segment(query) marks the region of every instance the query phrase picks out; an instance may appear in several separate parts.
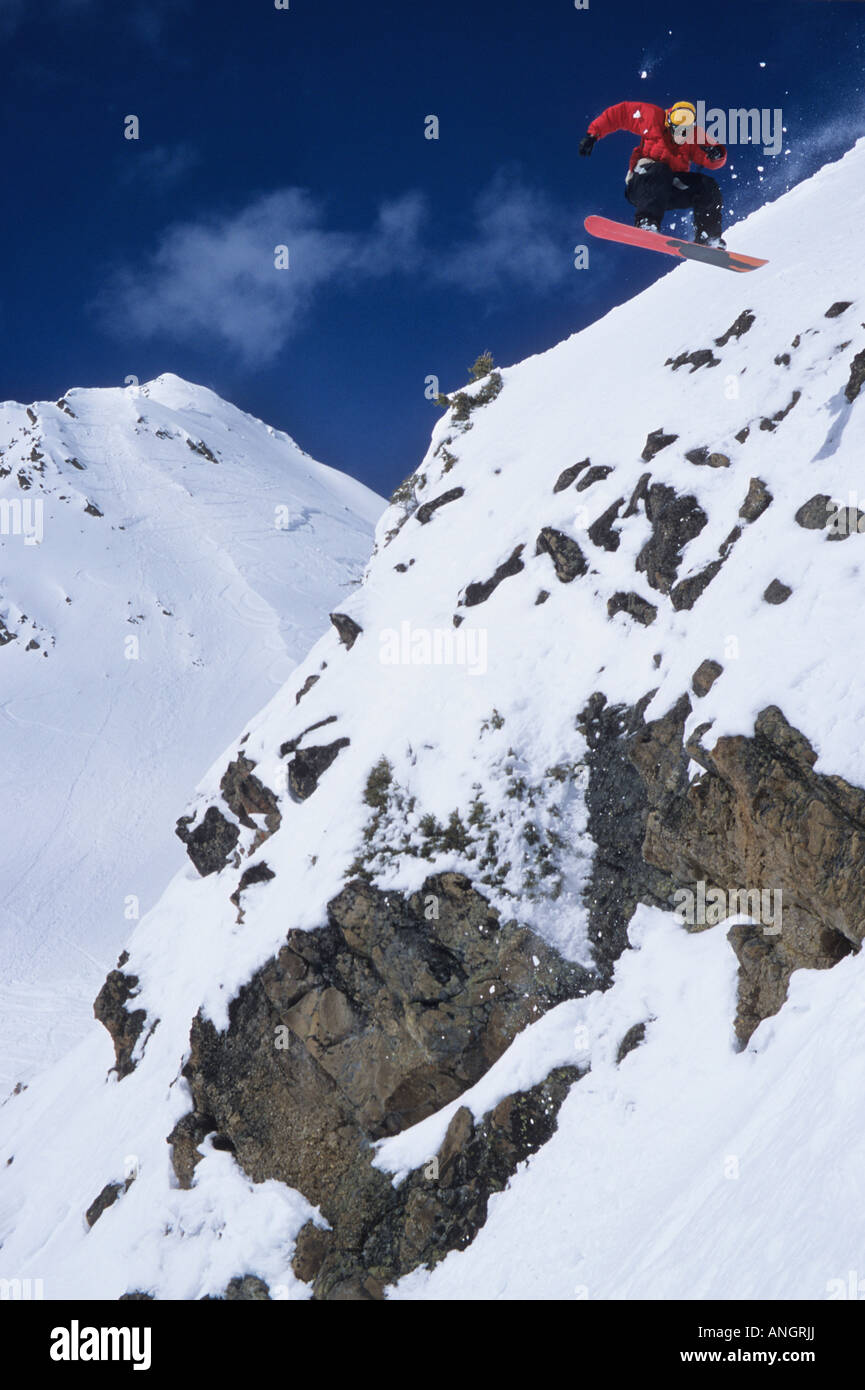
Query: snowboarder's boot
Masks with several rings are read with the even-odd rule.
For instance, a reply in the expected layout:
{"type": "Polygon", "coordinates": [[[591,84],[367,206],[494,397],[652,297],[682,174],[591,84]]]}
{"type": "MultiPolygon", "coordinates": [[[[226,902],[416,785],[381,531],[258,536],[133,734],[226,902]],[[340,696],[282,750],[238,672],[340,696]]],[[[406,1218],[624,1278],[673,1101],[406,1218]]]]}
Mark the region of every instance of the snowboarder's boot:
{"type": "Polygon", "coordinates": [[[726,249],[726,243],[722,236],[710,236],[704,230],[696,232],[694,240],[697,245],[703,245],[714,248],[726,249]]]}

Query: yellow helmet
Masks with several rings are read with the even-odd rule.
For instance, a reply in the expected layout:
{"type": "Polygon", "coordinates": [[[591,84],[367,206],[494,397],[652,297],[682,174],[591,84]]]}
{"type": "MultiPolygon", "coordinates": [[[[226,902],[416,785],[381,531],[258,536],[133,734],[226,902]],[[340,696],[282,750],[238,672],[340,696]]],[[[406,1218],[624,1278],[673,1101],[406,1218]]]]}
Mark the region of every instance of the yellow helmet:
{"type": "Polygon", "coordinates": [[[666,112],[666,123],[668,127],[679,127],[694,124],[696,120],[696,107],[689,101],[678,101],[666,112]]]}

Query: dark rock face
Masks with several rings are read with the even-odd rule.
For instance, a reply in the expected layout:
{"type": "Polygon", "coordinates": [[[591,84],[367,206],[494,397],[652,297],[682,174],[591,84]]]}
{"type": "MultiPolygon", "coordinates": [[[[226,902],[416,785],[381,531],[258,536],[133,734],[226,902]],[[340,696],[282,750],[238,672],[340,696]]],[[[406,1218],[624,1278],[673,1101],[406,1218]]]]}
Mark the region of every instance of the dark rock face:
{"type": "Polygon", "coordinates": [[[195,817],[185,816],[178,820],[175,832],[185,845],[190,859],[202,877],[222,870],[229,861],[240,836],[240,832],[236,824],[228,820],[216,806],[210,805],[200,823],[191,832],[188,827],[195,817]]]}
{"type": "Polygon", "coordinates": [[[708,466],[713,468],[728,467],[731,461],[728,455],[718,452],[711,452],[705,445],[685,453],[687,461],[699,466],[708,466]]]}
{"type": "Polygon", "coordinates": [[[723,671],[723,667],[716,661],[708,659],[703,661],[694,673],[692,679],[692,690],[699,697],[704,697],[723,671]]]}
{"type": "Polygon", "coordinates": [[[558,493],[566,489],[571,486],[582,471],[590,466],[590,459],[586,458],[562,471],[554,485],[553,492],[558,493]]]}
{"type": "Polygon", "coordinates": [[[456,1111],[437,1155],[407,1178],[397,1191],[379,1179],[376,1200],[369,1202],[379,1220],[344,1234],[339,1222],[330,1241],[319,1240],[315,1255],[321,1262],[310,1261],[310,1243],[305,1243],[303,1267],[313,1278],[316,1298],[380,1298],[383,1287],[419,1265],[434,1266],[450,1251],[465,1248],[486,1221],[489,1196],[504,1189],[518,1165],[538,1150],[555,1133],[557,1114],[570,1088],[581,1074],[574,1066],[555,1069],[540,1085],[505,1098],[478,1123],[466,1106],[456,1111]]]}
{"type": "Polygon", "coordinates": [[[254,775],[253,770],[256,764],[241,754],[228,765],[220,783],[220,791],[227,805],[242,826],[255,829],[255,823],[250,817],[255,814],[264,816],[267,833],[273,834],[279,827],[281,819],[276,795],[254,775]]]}
{"type": "Polygon", "coordinates": [[[357,622],[347,615],[336,612],[329,615],[330,620],[337,632],[341,643],[349,650],[363,630],[357,622]]]}
{"type": "Polygon", "coordinates": [[[262,861],[246,869],[243,873],[237,888],[231,896],[231,902],[239,908],[242,894],[249,887],[255,884],[272,880],[276,875],[266,863],[262,861]]]}
{"type": "Polygon", "coordinates": [[[650,586],[668,594],[676,580],[685,545],[702,531],[708,519],[693,495],[678,496],[674,489],[663,484],[657,483],[648,487],[645,498],[646,514],[652,525],[652,535],[643,547],[636,560],[636,571],[645,573],[650,586]]]}
{"type": "Polygon", "coordinates": [[[620,1064],[629,1053],[633,1051],[642,1044],[645,1038],[646,1022],[642,1021],[632,1026],[626,1033],[622,1039],[617,1050],[616,1063],[620,1064]]]}
{"type": "Polygon", "coordinates": [[[674,372],[682,366],[689,363],[692,373],[703,366],[712,366],[719,365],[720,359],[715,356],[710,349],[705,348],[679,354],[675,359],[669,359],[665,365],[670,364],[674,372]]]}
{"type": "Polygon", "coordinates": [[[437,509],[444,505],[458,499],[464,495],[464,487],[455,487],[437,497],[419,506],[413,516],[422,524],[428,523],[437,509]]]}
{"type": "Polygon", "coordinates": [[[568,583],[587,572],[588,564],[577,542],[565,534],[550,527],[544,527],[537,538],[535,554],[549,554],[552,559],[557,579],[563,583],[568,583]]]}
{"type": "Polygon", "coordinates": [[[621,612],[625,612],[636,621],[645,626],[650,625],[657,616],[657,607],[641,596],[633,592],[617,592],[608,599],[607,606],[608,616],[612,617],[621,612]]]}
{"type": "Polygon", "coordinates": [[[783,1004],[790,975],[795,968],[827,968],[860,945],[865,933],[865,916],[861,904],[861,877],[865,859],[865,792],[838,777],[815,774],[816,753],[775,706],[763,710],[757,718],[753,737],[723,737],[701,759],[707,774],[689,784],[671,778],[664,770],[684,758],[681,736],[687,705],[650,726],[632,754],[646,786],[650,807],[643,850],[645,858],[681,883],[706,882],[734,895],[751,889],[782,894],[782,911],[769,922],[732,927],[729,937],[741,964],[736,1033],[743,1046],[759,1022],[783,1004]]]}
{"type": "Polygon", "coordinates": [[[293,796],[300,800],[306,800],[317,788],[321,777],[332,764],[343,748],[349,746],[350,740],[345,736],[326,745],[314,746],[297,751],[288,766],[288,785],[293,796]]]}
{"type": "Polygon", "coordinates": [[[614,471],[610,465],[595,465],[590,468],[579,480],[576,485],[576,491],[583,491],[592,485],[597,481],[601,481],[614,471]]]}
{"type": "Polygon", "coordinates": [[[491,578],[486,581],[469,583],[466,588],[463,602],[466,607],[472,607],[486,601],[505,578],[514,576],[524,569],[524,563],[520,557],[524,548],[524,544],[520,544],[514,550],[508,559],[498,566],[491,578]]]}
{"type": "Polygon", "coordinates": [[[613,528],[613,522],[617,519],[619,510],[624,505],[624,498],[620,498],[615,501],[588,527],[587,534],[593,544],[609,552],[613,552],[618,549],[620,542],[619,532],[613,528]]]}
{"type": "Polygon", "coordinates": [[[797,403],[801,396],[800,390],[795,390],[788,405],[770,417],[764,417],[760,422],[760,429],[767,431],[774,431],[779,423],[784,420],[797,403]]]}
{"type": "Polygon", "coordinates": [[[767,509],[773,499],[765,484],[758,478],[751,478],[749,482],[749,489],[745,500],[739,510],[739,516],[750,523],[758,519],[767,509]]]}
{"type": "MultiPolygon", "coordinates": [[[[144,1025],[146,1014],[144,1008],[128,1012],[127,1003],[135,996],[140,981],[136,975],[126,975],[119,967],[109,973],[93,1005],[94,1016],[109,1032],[114,1045],[118,1079],[122,1079],[135,1068],[131,1057],[144,1025]]],[[[128,957],[124,954],[118,963],[121,967],[128,957]]]]}
{"type": "Polygon", "coordinates": [[[399,1132],[443,1107],[479,1079],[523,1027],[558,1002],[586,991],[593,977],[563,960],[530,930],[501,920],[461,874],[429,877],[420,892],[407,898],[354,880],[329,904],[329,924],[315,932],[291,931],[282,950],[243,987],[230,1006],[228,1030],[221,1034],[200,1014],[193,1022],[186,1075],[195,1106],[170,1135],[176,1172],[182,1185],[190,1183],[201,1139],[213,1131],[255,1182],[274,1177],[300,1189],[336,1228],[338,1249],[356,1251],[381,1222],[397,1196],[388,1179],[369,1166],[369,1141],[399,1132]]]}
{"type": "Polygon", "coordinates": [[[785,602],[792,595],[792,589],[775,577],[769,584],[763,594],[764,600],[768,603],[776,606],[785,602]]]}
{"type": "Polygon", "coordinates": [[[825,318],[834,318],[839,316],[845,312],[851,305],[853,301],[835,301],[825,313],[825,318]]]}
{"type": "Polygon", "coordinates": [[[822,493],[813,496],[799,507],[795,514],[795,521],[800,527],[812,530],[826,528],[833,511],[832,498],[822,493]]]}
{"type": "Polygon", "coordinates": [[[755,321],[755,316],[750,310],[746,310],[741,313],[728,330],[720,337],[714,340],[716,346],[725,346],[733,336],[738,339],[748,331],[755,321]]]}
{"type": "Polygon", "coordinates": [[[710,562],[700,573],[679,582],[671,591],[670,597],[673,608],[677,611],[690,610],[722,567],[723,559],[710,562]]]}
{"type": "Polygon", "coordinates": [[[305,681],[303,685],[296,694],[294,703],[299,704],[301,700],[320,679],[320,674],[311,674],[305,681]]]}
{"type": "Polygon", "coordinates": [[[650,462],[660,451],[676,441],[678,436],[674,434],[665,434],[661,427],[649,433],[641,455],[643,461],[650,462]]]}
{"type": "Polygon", "coordinates": [[[865,348],[854,356],[851,363],[849,379],[845,387],[845,396],[848,402],[853,403],[857,398],[865,381],[865,348]]]}
{"type": "Polygon", "coordinates": [[[597,847],[586,897],[589,913],[589,934],[598,971],[605,984],[611,982],[614,964],[627,945],[627,926],[639,901],[665,907],[676,884],[654,866],[645,861],[642,852],[649,808],[648,793],[629,752],[644,726],[642,709],[651,697],[651,691],[637,707],[609,706],[604,695],[597,691],[578,716],[577,727],[586,736],[589,779],[586,796],[589,832],[597,847]]]}
{"type": "Polygon", "coordinates": [[[88,1227],[92,1228],[103,1212],[115,1203],[120,1194],[127,1189],[130,1184],[128,1180],[125,1185],[118,1182],[109,1182],[102,1190],[86,1212],[85,1217],[88,1227]]]}
{"type": "Polygon", "coordinates": [[[230,1280],[222,1296],[226,1301],[270,1301],[270,1294],[267,1284],[261,1279],[254,1275],[249,1274],[242,1276],[237,1276],[230,1280]]]}

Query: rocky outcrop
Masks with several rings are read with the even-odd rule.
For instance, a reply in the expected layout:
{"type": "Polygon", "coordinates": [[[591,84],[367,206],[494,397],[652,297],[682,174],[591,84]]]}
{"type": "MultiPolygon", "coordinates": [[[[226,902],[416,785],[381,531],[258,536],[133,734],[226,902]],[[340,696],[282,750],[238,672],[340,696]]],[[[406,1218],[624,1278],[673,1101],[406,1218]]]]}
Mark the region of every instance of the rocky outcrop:
{"type": "Polygon", "coordinates": [[[125,974],[122,969],[129,957],[124,951],[118,962],[118,967],[109,973],[93,1005],[94,1016],[109,1032],[114,1046],[118,1079],[122,1079],[134,1069],[132,1054],[141,1034],[146,1017],[146,1011],[141,1008],[129,1012],[127,1005],[135,996],[139,986],[138,976],[125,974]]]}
{"type": "Polygon", "coordinates": [[[220,782],[220,790],[224,800],[240,824],[247,828],[257,829],[251,817],[255,815],[263,816],[267,833],[272,834],[278,829],[281,821],[277,798],[274,792],[263,784],[253,771],[256,765],[242,753],[229,764],[220,782]]]}
{"type": "MultiPolygon", "coordinates": [[[[501,920],[486,900],[459,874],[432,876],[410,897],[384,892],[361,880],[351,881],[329,905],[328,923],[316,932],[290,930],[284,947],[241,989],[229,1008],[229,1027],[221,1034],[203,1014],[194,1019],[185,1074],[195,1105],[169,1136],[179,1183],[190,1184],[204,1135],[231,1151],[254,1182],[274,1177],[302,1191],[334,1228],[339,1259],[353,1268],[383,1221],[402,1221],[392,1213],[396,1194],[389,1180],[370,1167],[369,1143],[407,1128],[452,1102],[480,1078],[523,1028],[561,1000],[586,992],[593,980],[588,971],[564,961],[528,928],[501,920]]],[[[366,1254],[358,1266],[382,1276],[388,1260],[366,1254]]],[[[321,1296],[365,1296],[358,1285],[350,1295],[333,1292],[343,1274],[321,1296]]],[[[406,1237],[391,1226],[387,1241],[402,1248],[406,1237]]]]}
{"type": "Polygon", "coordinates": [[[588,564],[578,543],[567,535],[551,527],[543,527],[537,538],[535,555],[548,554],[552,560],[557,579],[562,583],[568,583],[588,572],[588,564]]]}
{"type": "Polygon", "coordinates": [[[211,805],[206,810],[202,819],[194,829],[188,829],[196,817],[188,815],[180,817],[174,831],[185,845],[188,855],[194,866],[202,877],[222,870],[230,860],[240,837],[238,826],[224,816],[217,806],[211,805]]]}
{"type": "Polygon", "coordinates": [[[815,774],[816,753],[775,706],[759,714],[752,737],[721,737],[710,752],[682,742],[683,725],[690,707],[686,696],[664,718],[648,725],[633,743],[630,755],[641,776],[649,802],[643,857],[685,886],[701,881],[723,891],[731,905],[730,915],[760,908],[764,914],[756,925],[734,925],[729,935],[740,964],[736,1033],[743,1046],[759,1022],[781,1007],[794,968],[827,968],[859,946],[865,934],[865,916],[861,904],[861,881],[865,860],[865,792],[838,777],[815,774]],[[706,773],[688,784],[685,771],[687,756],[697,753],[706,773]]]}
{"type": "Polygon", "coordinates": [[[349,746],[350,740],[345,736],[325,745],[317,745],[298,750],[288,765],[288,783],[291,794],[299,801],[305,800],[317,789],[321,776],[333,763],[343,748],[349,746]]]}
{"type": "Polygon", "coordinates": [[[520,543],[506,560],[498,566],[493,574],[488,580],[469,583],[465,590],[463,602],[466,607],[476,606],[486,601],[505,578],[514,576],[524,570],[524,563],[520,557],[525,545],[520,543]]]}
{"type": "Polygon", "coordinates": [[[464,487],[455,487],[418,507],[414,515],[416,520],[422,524],[427,524],[438,508],[460,498],[464,495],[464,487]]]}
{"type": "Polygon", "coordinates": [[[336,630],[340,641],[349,651],[363,630],[359,624],[348,615],[336,612],[332,612],[329,616],[332,624],[336,630]]]}
{"type": "Polygon", "coordinates": [[[641,550],[636,561],[637,572],[645,573],[650,586],[663,593],[669,593],[676,580],[685,545],[702,531],[708,520],[706,514],[692,495],[679,496],[672,487],[657,482],[647,488],[645,496],[646,515],[652,526],[652,534],[641,550]]]}

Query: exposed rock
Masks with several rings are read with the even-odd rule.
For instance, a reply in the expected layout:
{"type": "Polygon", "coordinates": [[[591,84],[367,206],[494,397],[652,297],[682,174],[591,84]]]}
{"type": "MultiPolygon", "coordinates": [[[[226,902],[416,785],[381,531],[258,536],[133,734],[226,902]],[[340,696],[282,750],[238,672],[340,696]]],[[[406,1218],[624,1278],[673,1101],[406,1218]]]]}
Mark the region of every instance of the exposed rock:
{"type": "Polygon", "coordinates": [[[790,401],[787,406],[776,412],[772,417],[760,419],[760,430],[773,431],[777,428],[777,424],[784,420],[784,419],[795,406],[801,396],[801,391],[794,390],[790,401]]]}
{"type": "Polygon", "coordinates": [[[637,593],[619,591],[609,598],[607,604],[608,617],[612,617],[621,612],[625,612],[636,621],[645,626],[650,625],[657,616],[657,607],[637,593]]]}
{"type": "Polygon", "coordinates": [[[680,354],[674,359],[669,359],[667,364],[671,364],[673,372],[686,364],[690,364],[692,373],[703,366],[714,366],[719,364],[720,359],[714,356],[711,349],[706,348],[680,354]]]}
{"type": "Polygon", "coordinates": [[[701,698],[706,695],[723,671],[723,667],[717,662],[711,659],[705,659],[693,674],[691,686],[694,693],[701,698]]]}
{"type": "MultiPolygon", "coordinates": [[[[339,1251],[355,1250],[400,1199],[387,1178],[369,1166],[369,1141],[398,1132],[440,1109],[477,1081],[523,1027],[556,1004],[588,989],[592,975],[566,962],[528,928],[504,922],[463,876],[448,873],[431,877],[410,897],[384,892],[361,880],[351,881],[329,905],[329,923],[315,932],[291,930],[283,948],[242,988],[229,1007],[229,1028],[222,1034],[200,1013],[193,1022],[186,1076],[195,1107],[170,1135],[178,1181],[189,1183],[203,1135],[216,1129],[254,1182],[272,1177],[300,1189],[339,1230],[339,1251]]],[[[330,1262],[323,1296],[333,1297],[345,1278],[330,1262]]]]}
{"type": "Polygon", "coordinates": [[[730,938],[740,962],[740,988],[736,1030],[743,1046],[759,1022],[783,1004],[790,973],[797,968],[826,968],[859,946],[865,934],[865,916],[861,903],[861,878],[865,849],[865,792],[836,777],[815,774],[816,753],[776,707],[765,708],[756,719],[753,737],[730,736],[719,739],[710,753],[702,752],[707,773],[689,785],[665,770],[684,760],[681,736],[687,704],[675,716],[647,726],[645,742],[636,741],[632,754],[646,785],[650,806],[643,852],[646,859],[685,883],[703,881],[736,896],[751,891],[782,893],[782,920],[731,929],[730,938]]]}
{"type": "Polygon", "coordinates": [[[638,504],[641,500],[645,504],[651,473],[647,471],[641,475],[633,491],[627,507],[623,515],[627,518],[635,514],[638,509],[638,504]]]}
{"type": "Polygon", "coordinates": [[[580,462],[570,466],[561,472],[553,488],[553,493],[558,493],[566,489],[572,485],[582,470],[590,466],[590,459],[586,458],[580,462]]]}
{"type": "Polygon", "coordinates": [[[256,765],[242,753],[227,766],[220,783],[220,791],[227,805],[242,826],[256,830],[255,822],[251,818],[252,814],[263,816],[268,834],[274,833],[282,822],[276,795],[252,773],[256,765]]]}
{"type": "Polygon", "coordinates": [[[299,704],[301,700],[320,679],[320,674],[312,674],[308,676],[300,690],[296,694],[294,703],[299,704]]]}
{"type": "Polygon", "coordinates": [[[592,863],[591,876],[584,898],[589,914],[589,933],[595,962],[603,983],[610,983],[616,961],[627,945],[627,927],[639,901],[664,907],[675,886],[669,878],[644,859],[642,852],[649,807],[647,791],[629,751],[643,728],[643,710],[653,691],[637,707],[609,706],[603,693],[596,691],[578,716],[576,725],[587,741],[586,762],[589,772],[586,800],[589,833],[597,847],[592,863]]]}
{"type": "Polygon", "coordinates": [[[520,544],[514,550],[507,560],[498,566],[492,577],[486,581],[470,583],[466,588],[463,602],[466,607],[472,607],[486,601],[505,578],[514,576],[524,569],[524,563],[520,557],[524,548],[524,544],[520,544]]]}
{"type": "Polygon", "coordinates": [[[644,1042],[646,1030],[646,1022],[642,1021],[632,1026],[626,1033],[620,1042],[616,1057],[616,1065],[621,1064],[625,1057],[644,1042]]]}
{"type": "Polygon", "coordinates": [[[249,1274],[242,1276],[237,1276],[230,1280],[222,1296],[226,1301],[270,1301],[270,1294],[268,1286],[262,1279],[254,1275],[249,1274]]]}
{"type": "Polygon", "coordinates": [[[333,1245],[333,1232],[320,1227],[309,1221],[301,1229],[297,1237],[292,1263],[292,1269],[297,1279],[308,1283],[314,1280],[333,1245]]]}
{"type": "Polygon", "coordinates": [[[241,895],[248,887],[258,883],[270,881],[275,877],[275,873],[270,869],[266,862],[262,861],[244,870],[237,888],[231,896],[230,900],[236,907],[240,907],[241,895]]]}
{"type": "Polygon", "coordinates": [[[755,315],[750,310],[746,310],[741,313],[728,330],[720,337],[715,339],[715,345],[721,347],[727,344],[731,337],[740,338],[748,331],[755,321],[755,315]]]}
{"type": "Polygon", "coordinates": [[[539,592],[535,601],[535,606],[538,606],[546,602],[549,598],[549,591],[542,589],[539,592]]]}
{"type": "Polygon", "coordinates": [[[641,550],[635,562],[636,571],[645,573],[649,584],[662,593],[668,593],[675,582],[685,545],[702,531],[708,519],[693,495],[678,496],[672,487],[657,482],[649,487],[646,494],[646,514],[652,525],[652,534],[641,550]]]}
{"type": "Polygon", "coordinates": [[[576,485],[576,490],[581,492],[585,490],[596,482],[604,479],[614,471],[612,466],[606,465],[594,465],[580,478],[576,485]]]}
{"type": "Polygon", "coordinates": [[[349,746],[350,740],[345,736],[326,745],[314,746],[297,751],[288,766],[288,785],[293,796],[299,800],[305,800],[317,789],[321,776],[332,764],[343,748],[349,746]]]}
{"type": "Polygon", "coordinates": [[[825,528],[833,511],[832,498],[824,494],[817,494],[801,505],[795,514],[795,521],[801,528],[814,530],[825,528]]]}
{"type": "Polygon", "coordinates": [[[285,757],[297,750],[305,737],[310,733],[337,721],[337,715],[330,715],[309,725],[299,734],[293,738],[282,743],[279,750],[279,757],[285,757]]]}
{"type": "Polygon", "coordinates": [[[700,572],[681,581],[671,590],[670,597],[673,608],[677,611],[687,611],[691,609],[722,567],[723,559],[719,559],[711,562],[700,572]]]}
{"type": "Polygon", "coordinates": [[[685,457],[688,461],[696,465],[705,465],[713,468],[728,467],[731,461],[728,455],[718,452],[710,452],[706,446],[702,446],[686,452],[685,457]]]}
{"type": "Polygon", "coordinates": [[[745,426],[739,431],[735,435],[736,440],[740,443],[745,443],[750,433],[750,426],[745,426]]]}
{"type": "Polygon", "coordinates": [[[446,504],[458,499],[464,495],[464,487],[455,487],[437,497],[419,506],[414,514],[415,518],[422,524],[428,523],[436,510],[446,504]]]}
{"type": "Polygon", "coordinates": [[[329,613],[330,620],[337,632],[340,641],[349,651],[363,630],[357,622],[349,616],[338,612],[329,613]]]}
{"type": "Polygon", "coordinates": [[[852,404],[858,396],[865,380],[865,348],[855,355],[851,362],[849,379],[845,387],[845,398],[852,404]]]}
{"type": "Polygon", "coordinates": [[[550,527],[544,527],[537,538],[535,554],[549,554],[552,559],[557,579],[563,583],[568,583],[588,572],[588,564],[578,543],[570,537],[561,532],[550,527]]]}
{"type": "Polygon", "coordinates": [[[774,498],[760,478],[751,478],[746,498],[739,510],[739,516],[750,523],[758,519],[768,507],[774,498]]]}
{"type": "Polygon", "coordinates": [[[839,316],[845,312],[851,305],[852,301],[835,301],[825,313],[825,318],[834,318],[839,316]]]}
{"type": "Polygon", "coordinates": [[[588,528],[587,533],[593,544],[609,552],[613,552],[618,549],[620,542],[620,533],[614,529],[612,523],[617,519],[619,510],[624,503],[624,498],[617,498],[588,528]]]}
{"type": "MultiPolygon", "coordinates": [[[[94,1016],[109,1032],[114,1046],[118,1079],[122,1079],[134,1069],[132,1054],[144,1026],[146,1011],[140,1008],[130,1012],[126,1008],[130,999],[134,998],[139,986],[139,978],[134,975],[127,975],[118,967],[109,973],[94,1002],[93,1008],[94,1016]]],[[[128,958],[124,952],[117,965],[124,965],[128,958]]]]}
{"type": "Polygon", "coordinates": [[[792,589],[777,578],[770,582],[763,594],[763,599],[768,603],[775,605],[779,605],[785,602],[792,594],[792,589]]]}
{"type": "Polygon", "coordinates": [[[113,1205],[121,1194],[128,1190],[134,1178],[128,1177],[124,1183],[113,1181],[106,1184],[84,1215],[89,1229],[93,1226],[106,1209],[113,1205]]]}
{"type": "Polygon", "coordinates": [[[649,433],[641,455],[643,461],[650,462],[660,451],[676,441],[679,435],[664,433],[661,427],[649,433]]]}
{"type": "Polygon", "coordinates": [[[185,845],[190,859],[202,877],[222,870],[230,860],[240,835],[238,826],[226,818],[216,806],[210,805],[200,823],[190,832],[189,827],[195,816],[182,816],[177,823],[175,832],[185,845]]]}
{"type": "Polygon", "coordinates": [[[102,517],[103,513],[94,502],[88,501],[84,509],[87,514],[97,517],[102,517]]]}

